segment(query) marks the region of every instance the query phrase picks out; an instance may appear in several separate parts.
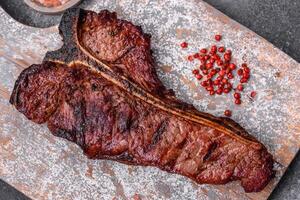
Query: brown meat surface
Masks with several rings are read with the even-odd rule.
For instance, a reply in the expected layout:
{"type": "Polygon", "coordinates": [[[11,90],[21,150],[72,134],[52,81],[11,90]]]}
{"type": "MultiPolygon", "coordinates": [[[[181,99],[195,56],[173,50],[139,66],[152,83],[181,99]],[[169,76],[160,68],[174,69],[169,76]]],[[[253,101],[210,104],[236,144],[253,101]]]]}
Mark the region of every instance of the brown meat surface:
{"type": "Polygon", "coordinates": [[[116,13],[111,13],[105,10],[98,14],[94,12],[87,12],[86,16],[82,20],[83,22],[80,29],[81,33],[81,39],[82,45],[100,60],[110,64],[110,66],[120,71],[125,75],[138,83],[142,88],[155,92],[159,92],[165,89],[163,85],[157,77],[153,58],[151,54],[150,35],[144,34],[141,28],[133,25],[133,24],[127,21],[117,19],[116,13]]]}
{"type": "MultiPolygon", "coordinates": [[[[154,166],[166,171],[180,174],[188,177],[199,183],[222,184],[239,179],[246,192],[256,192],[262,190],[268,183],[274,174],[273,167],[273,159],[264,146],[233,121],[225,118],[219,118],[198,111],[192,106],[179,101],[167,91],[157,77],[153,60],[150,50],[150,38],[139,29],[129,22],[117,19],[115,14],[103,10],[98,14],[88,11],[72,10],[64,15],[60,28],[62,34],[66,34],[64,29],[70,23],[79,35],[74,58],[72,63],[64,63],[64,57],[59,61],[45,61],[39,65],[33,65],[22,72],[17,81],[10,102],[29,119],[37,123],[47,123],[49,129],[55,135],[69,140],[78,144],[89,158],[96,159],[109,159],[128,164],[148,166],[154,166]],[[87,57],[97,61],[96,65],[91,63],[87,57]],[[100,70],[108,66],[111,71],[100,70]]],[[[66,48],[61,48],[64,54],[66,48]]],[[[65,42],[70,40],[64,38],[65,42]]]]}

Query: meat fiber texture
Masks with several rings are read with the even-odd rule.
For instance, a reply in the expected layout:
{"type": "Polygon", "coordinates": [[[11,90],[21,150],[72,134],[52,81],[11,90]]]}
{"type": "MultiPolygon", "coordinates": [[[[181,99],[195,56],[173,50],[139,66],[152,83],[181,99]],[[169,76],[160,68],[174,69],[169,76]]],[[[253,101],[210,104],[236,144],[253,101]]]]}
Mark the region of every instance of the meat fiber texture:
{"type": "Polygon", "coordinates": [[[94,159],[109,159],[132,165],[154,166],[166,171],[183,175],[190,178],[200,184],[224,184],[238,179],[246,192],[259,192],[269,183],[274,174],[273,167],[273,159],[265,147],[236,123],[230,119],[217,117],[197,111],[193,106],[177,100],[172,91],[165,88],[156,75],[155,64],[151,54],[150,43],[150,36],[146,34],[138,27],[127,21],[117,19],[116,14],[105,10],[98,13],[76,9],[71,9],[64,14],[59,28],[65,45],[59,50],[47,53],[43,63],[38,65],[33,65],[23,71],[16,82],[10,101],[15,107],[29,119],[37,123],[47,123],[49,130],[55,135],[76,143],[80,146],[88,157],[94,159]]]}

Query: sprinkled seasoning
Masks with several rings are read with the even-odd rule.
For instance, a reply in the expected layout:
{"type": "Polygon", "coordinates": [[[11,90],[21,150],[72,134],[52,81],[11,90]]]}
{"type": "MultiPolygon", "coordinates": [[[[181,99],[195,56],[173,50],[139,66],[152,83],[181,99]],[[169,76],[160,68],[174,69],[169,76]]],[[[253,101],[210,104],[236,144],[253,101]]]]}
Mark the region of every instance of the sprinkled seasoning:
{"type": "MultiPolygon", "coordinates": [[[[211,95],[226,95],[234,90],[233,101],[236,105],[240,105],[242,102],[242,92],[245,86],[248,82],[250,78],[251,71],[246,62],[239,65],[235,64],[237,63],[232,62],[232,58],[233,54],[231,50],[226,48],[225,46],[218,46],[214,44],[209,47],[202,48],[197,52],[188,56],[187,59],[190,61],[197,61],[200,63],[197,69],[191,70],[196,79],[200,81],[201,79],[200,85],[211,95]],[[240,82],[235,86],[232,85],[237,82],[240,82]],[[238,79],[238,81],[234,80],[238,79]]],[[[215,41],[221,41],[222,35],[215,35],[215,41]]],[[[182,48],[187,48],[188,44],[186,41],[180,44],[182,48]]],[[[257,93],[254,91],[252,91],[250,95],[253,99],[257,93]]]]}

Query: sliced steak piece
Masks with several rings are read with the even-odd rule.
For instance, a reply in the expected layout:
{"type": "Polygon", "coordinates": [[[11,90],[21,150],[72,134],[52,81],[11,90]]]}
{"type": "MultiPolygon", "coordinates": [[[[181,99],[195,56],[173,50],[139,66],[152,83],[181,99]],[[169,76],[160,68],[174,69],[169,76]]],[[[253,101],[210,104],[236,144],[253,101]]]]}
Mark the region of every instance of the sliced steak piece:
{"type": "Polygon", "coordinates": [[[273,159],[265,147],[235,122],[226,118],[218,118],[206,113],[199,112],[195,108],[176,99],[162,84],[157,77],[150,51],[150,38],[129,22],[117,19],[115,14],[107,11],[102,11],[98,14],[78,9],[71,9],[63,16],[59,31],[63,35],[64,45],[60,50],[53,52],[48,52],[42,64],[34,65],[23,71],[16,82],[10,101],[15,107],[29,119],[37,123],[47,123],[48,127],[53,134],[78,144],[89,158],[96,159],[109,159],[132,165],[154,166],[166,171],[180,174],[188,177],[199,183],[222,184],[239,179],[246,192],[256,192],[262,190],[268,183],[274,175],[273,166],[273,159]]]}

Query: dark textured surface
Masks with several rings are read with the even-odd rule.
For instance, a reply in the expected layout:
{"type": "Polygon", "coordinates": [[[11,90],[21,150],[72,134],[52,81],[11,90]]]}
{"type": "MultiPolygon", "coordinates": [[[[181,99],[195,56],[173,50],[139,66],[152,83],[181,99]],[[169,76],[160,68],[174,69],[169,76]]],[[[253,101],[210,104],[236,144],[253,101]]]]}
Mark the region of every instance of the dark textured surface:
{"type": "Polygon", "coordinates": [[[277,186],[271,195],[269,199],[272,200],[295,200],[300,199],[299,188],[300,190],[300,155],[298,152],[298,154],[282,178],[282,179],[277,186]]]}
{"type": "Polygon", "coordinates": [[[14,189],[14,188],[10,186],[6,183],[1,180],[0,181],[0,200],[30,200],[30,199],[18,191],[14,189]]]}
{"type": "Polygon", "coordinates": [[[1,7],[3,7],[5,11],[9,13],[14,19],[24,24],[37,27],[41,27],[42,28],[52,26],[59,23],[60,19],[60,15],[49,15],[40,13],[31,8],[25,4],[23,0],[1,0],[0,3],[1,7]]]}
{"type": "MultiPolygon", "coordinates": [[[[299,33],[300,22],[299,21],[300,17],[299,15],[300,1],[296,0],[283,1],[277,0],[273,1],[269,0],[262,1],[256,0],[221,0],[223,1],[215,0],[205,0],[209,3],[229,16],[265,38],[294,58],[298,61],[300,60],[299,41],[300,40],[299,33]]],[[[300,156],[299,154],[288,170],[282,181],[279,184],[270,199],[299,199],[298,191],[300,188],[300,156]]],[[[25,199],[22,197],[17,198],[18,195],[14,196],[15,191],[2,182],[0,182],[0,199],[25,199]]],[[[47,27],[46,23],[51,24],[58,23],[59,17],[55,20],[54,18],[48,19],[46,17],[43,21],[47,27]]],[[[34,19],[35,23],[40,23],[39,14],[35,14],[31,19],[34,19]]],[[[1,0],[0,3],[7,2],[9,0],[1,0]]],[[[28,19],[24,20],[30,23],[29,16],[28,19]]],[[[39,27],[43,27],[43,25],[39,25],[39,27]]]]}

